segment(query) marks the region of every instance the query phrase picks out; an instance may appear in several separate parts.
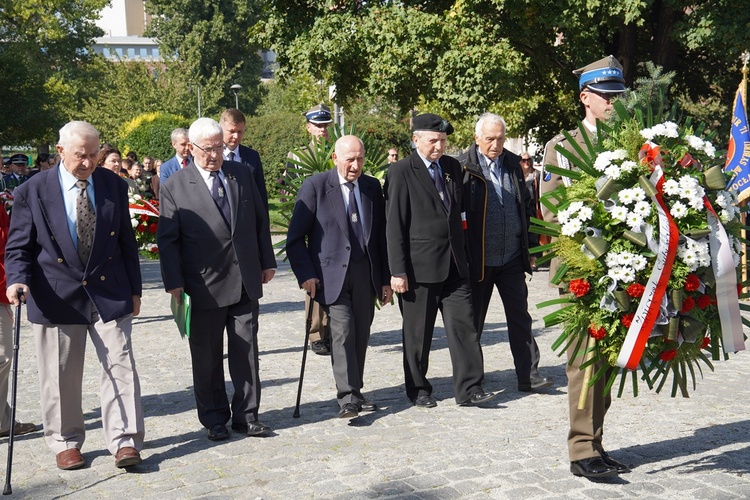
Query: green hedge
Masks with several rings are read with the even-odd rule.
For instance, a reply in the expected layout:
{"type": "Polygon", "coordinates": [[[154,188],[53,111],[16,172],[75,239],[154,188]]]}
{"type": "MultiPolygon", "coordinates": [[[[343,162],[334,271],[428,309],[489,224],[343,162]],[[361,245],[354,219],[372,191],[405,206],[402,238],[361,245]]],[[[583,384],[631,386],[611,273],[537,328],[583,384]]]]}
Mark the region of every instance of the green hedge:
{"type": "Polygon", "coordinates": [[[263,165],[264,174],[269,197],[277,197],[281,186],[278,182],[284,169],[288,152],[293,149],[309,142],[309,135],[306,131],[304,119],[300,114],[280,112],[256,117],[248,117],[246,132],[243,143],[259,152],[263,165]]]}
{"type": "Polygon", "coordinates": [[[176,153],[171,145],[171,132],[177,128],[188,128],[191,123],[189,119],[180,116],[159,112],[143,114],[124,124],[121,128],[117,145],[123,156],[134,150],[140,159],[145,156],[149,156],[166,161],[176,153]]]}

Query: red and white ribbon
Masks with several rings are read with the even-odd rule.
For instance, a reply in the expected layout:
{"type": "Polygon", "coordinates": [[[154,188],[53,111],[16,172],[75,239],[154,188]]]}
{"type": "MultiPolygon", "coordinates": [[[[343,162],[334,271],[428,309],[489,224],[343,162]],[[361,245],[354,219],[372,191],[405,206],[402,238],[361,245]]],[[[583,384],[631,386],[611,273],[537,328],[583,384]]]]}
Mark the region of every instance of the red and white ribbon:
{"type": "Polygon", "coordinates": [[[716,298],[722,333],[723,349],[725,353],[732,353],[745,349],[738,295],[736,271],[728,237],[725,230],[708,199],[704,197],[704,206],[706,207],[708,224],[711,231],[709,237],[709,245],[712,258],[712,265],[716,282],[716,298]]]}
{"type": "Polygon", "coordinates": [[[632,370],[637,368],[650,335],[659,316],[661,303],[667,288],[676,254],[678,245],[679,231],[668,210],[662,196],[664,180],[662,170],[657,164],[650,179],[651,183],[656,187],[656,194],[651,197],[657,209],[659,224],[659,239],[657,256],[652,273],[646,285],[645,290],[625,338],[616,362],[617,366],[632,370]]]}
{"type": "Polygon", "coordinates": [[[157,208],[152,205],[152,204],[145,200],[139,200],[140,205],[133,203],[129,204],[129,209],[131,216],[136,215],[146,215],[155,217],[159,217],[159,212],[157,208]]]}

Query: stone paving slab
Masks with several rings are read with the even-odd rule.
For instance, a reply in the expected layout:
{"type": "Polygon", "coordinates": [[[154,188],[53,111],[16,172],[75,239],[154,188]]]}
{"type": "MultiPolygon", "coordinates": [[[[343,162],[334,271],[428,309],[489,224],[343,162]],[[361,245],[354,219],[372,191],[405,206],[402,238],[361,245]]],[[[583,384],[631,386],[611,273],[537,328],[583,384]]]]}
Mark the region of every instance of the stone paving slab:
{"type": "MultiPolygon", "coordinates": [[[[687,400],[649,393],[643,383],[637,399],[628,393],[614,403],[607,418],[605,445],[618,458],[635,466],[632,473],[596,482],[571,476],[566,448],[567,412],[564,361],[549,349],[560,331],[543,329],[542,317],[547,311],[531,308],[544,374],[555,378],[555,386],[537,394],[517,393],[502,304],[494,297],[483,337],[487,390],[503,391],[490,408],[460,408],[453,400],[447,344],[441,325],[436,331],[429,369],[439,407],[428,410],[413,408],[404,395],[398,307],[388,306],[376,312],[367,363],[365,393],[382,408],[351,421],[338,419],[329,357],[308,355],[300,418],[292,419],[304,336],[303,298],[287,265],[283,263],[261,302],[260,335],[262,388],[261,420],[275,428],[272,437],[248,438],[233,432],[228,442],[209,442],[195,415],[188,345],[180,337],[169,313],[169,297],[162,289],[157,261],[141,261],[145,285],[142,313],[134,322],[133,346],[141,379],[146,426],[145,463],[129,472],[116,469],[103,443],[98,396],[99,371],[93,348],[88,348],[83,392],[87,440],[82,450],[88,466],[78,471],[59,471],[39,432],[15,439],[12,486],[15,498],[86,498],[331,499],[615,499],[717,499],[750,498],[750,387],[750,353],[740,353],[727,362],[718,362],[687,400]]],[[[30,328],[24,318],[20,350],[18,412],[20,420],[40,422],[38,383],[30,328]]],[[[555,296],[556,291],[546,286],[546,272],[537,273],[529,283],[532,305],[555,296]]],[[[4,472],[7,439],[1,439],[0,467],[4,472]]]]}

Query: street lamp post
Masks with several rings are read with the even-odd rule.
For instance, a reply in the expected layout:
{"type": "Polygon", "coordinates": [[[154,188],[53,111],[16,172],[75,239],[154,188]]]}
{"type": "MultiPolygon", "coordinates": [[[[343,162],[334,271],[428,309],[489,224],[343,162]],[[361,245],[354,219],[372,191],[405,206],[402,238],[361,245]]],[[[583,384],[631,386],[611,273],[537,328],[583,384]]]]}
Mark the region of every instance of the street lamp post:
{"type": "Polygon", "coordinates": [[[239,110],[238,101],[238,91],[242,89],[241,85],[234,83],[230,88],[233,92],[235,96],[235,108],[239,110]]]}

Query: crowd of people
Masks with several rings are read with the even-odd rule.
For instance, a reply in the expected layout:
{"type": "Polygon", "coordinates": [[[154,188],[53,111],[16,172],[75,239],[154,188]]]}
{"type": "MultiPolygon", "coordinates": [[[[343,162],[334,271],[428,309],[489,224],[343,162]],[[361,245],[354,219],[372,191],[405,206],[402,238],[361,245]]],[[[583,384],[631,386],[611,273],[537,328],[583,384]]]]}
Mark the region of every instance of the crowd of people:
{"type": "MultiPolygon", "coordinates": [[[[162,164],[150,157],[125,157],[112,145],[100,146],[98,131],[87,122],[73,121],[61,128],[57,149],[60,158],[29,181],[21,169],[13,169],[14,206],[9,229],[4,225],[7,302],[1,328],[0,404],[6,405],[10,305],[25,301],[35,340],[40,379],[43,433],[60,469],[77,469],[86,463],[80,451],[86,437],[80,395],[86,337],[90,335],[101,365],[101,405],[106,444],[119,468],[140,464],[145,430],[138,375],[130,340],[133,317],[139,314],[142,287],[137,246],[128,209],[128,196],[137,193],[159,200],[158,242],[164,287],[177,307],[189,296],[191,307],[189,342],[197,417],[211,441],[228,439],[230,429],[251,436],[267,435],[273,429],[259,419],[261,388],[258,363],[259,301],[277,266],[271,242],[268,201],[261,159],[256,151],[241,144],[247,123],[241,111],[228,108],[218,120],[199,118],[187,129],[174,129],[170,139],[176,155],[162,164]],[[226,332],[232,401],[225,388],[223,344],[226,332]]],[[[403,365],[406,394],[415,407],[427,409],[438,406],[427,372],[436,316],[441,313],[452,364],[453,396],[460,406],[487,405],[498,394],[484,387],[484,362],[481,338],[494,287],[503,302],[519,391],[540,391],[554,382],[539,371],[540,353],[532,331],[525,276],[535,269],[535,256],[529,253],[539,242],[528,230],[529,218],[540,213],[537,190],[552,189],[560,179],[536,174],[529,154],[519,156],[504,148],[507,125],[501,116],[486,112],[475,122],[474,143],[457,159],[444,153],[454,126],[437,114],[425,113],[412,118],[413,152],[403,159],[391,148],[385,184],[363,172],[365,145],[354,135],[341,136],[332,148],[333,169],[309,176],[301,184],[287,234],[286,250],[293,273],[305,295],[313,352],[330,355],[340,419],[379,409],[364,393],[366,355],[376,300],[387,306],[395,296],[402,316],[403,365]]],[[[604,415],[611,401],[593,388],[588,409],[580,410],[571,403],[569,448],[572,474],[599,478],[630,470],[607,453],[601,443],[604,415]]],[[[611,99],[625,90],[620,64],[610,56],[577,71],[587,130],[595,130],[596,119],[606,119],[611,99]]],[[[333,121],[329,108],[319,104],[304,113],[313,149],[333,121]]],[[[579,399],[581,354],[572,349],[567,370],[571,402],[579,399]]],[[[562,166],[554,146],[570,147],[558,136],[546,147],[545,162],[562,166]]],[[[14,423],[16,435],[33,431],[34,424],[14,423]]],[[[1,435],[13,427],[2,410],[1,435]]],[[[289,161],[287,176],[294,176],[294,161],[289,161]]]]}

